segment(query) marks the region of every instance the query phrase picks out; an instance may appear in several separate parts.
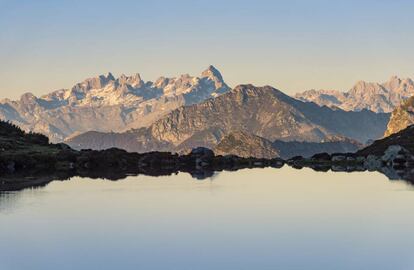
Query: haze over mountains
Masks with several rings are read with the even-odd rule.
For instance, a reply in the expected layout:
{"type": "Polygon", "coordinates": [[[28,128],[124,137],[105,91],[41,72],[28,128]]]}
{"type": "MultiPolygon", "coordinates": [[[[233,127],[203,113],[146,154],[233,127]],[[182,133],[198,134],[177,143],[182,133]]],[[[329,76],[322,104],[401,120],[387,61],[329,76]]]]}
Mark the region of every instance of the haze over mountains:
{"type": "Polygon", "coordinates": [[[225,83],[219,71],[210,65],[199,77],[194,77],[187,74],[174,78],[161,77],[154,82],[142,80],[139,74],[130,76],[122,75],[117,79],[110,73],[87,79],[69,89],[61,89],[41,97],[37,97],[30,93],[23,94],[19,100],[13,101],[6,99],[0,101],[0,118],[11,121],[27,131],[32,131],[45,134],[54,142],[62,141],[69,136],[92,130],[104,132],[121,131],[146,126],[150,124],[172,110],[184,105],[191,105],[226,92],[230,89],[225,83]]]}
{"type": "Polygon", "coordinates": [[[77,149],[84,148],[100,149],[116,147],[138,152],[155,151],[186,151],[196,146],[201,146],[212,148],[231,132],[240,132],[261,137],[272,142],[276,140],[320,142],[333,136],[340,135],[364,142],[368,140],[381,137],[388,123],[389,115],[365,110],[360,112],[347,112],[340,110],[333,110],[327,107],[321,107],[313,103],[303,102],[295,99],[270,86],[258,87],[251,85],[240,85],[227,93],[213,99],[209,99],[199,104],[181,107],[171,112],[155,122],[147,128],[143,128],[122,133],[110,133],[88,132],[72,138],[67,141],[71,146],[77,149]]]}
{"type": "Polygon", "coordinates": [[[322,106],[324,105],[333,108],[337,107],[347,111],[357,111],[367,109],[376,112],[391,112],[405,100],[414,95],[414,81],[409,78],[403,79],[393,76],[387,82],[381,83],[359,81],[347,92],[343,92],[336,90],[309,90],[295,95],[296,98],[305,101],[313,102],[322,106]]]}
{"type": "Polygon", "coordinates": [[[161,77],[154,82],[142,80],[139,74],[130,76],[122,75],[116,78],[110,73],[87,79],[68,89],[61,89],[40,97],[27,92],[17,101],[5,99],[0,102],[0,118],[11,121],[26,130],[45,134],[54,142],[65,141],[76,149],[86,148],[101,149],[116,147],[138,152],[157,151],[185,152],[194,147],[201,146],[212,148],[221,153],[267,157],[274,155],[285,157],[295,154],[311,155],[318,152],[354,151],[367,141],[377,139],[402,129],[414,121],[412,99],[408,98],[414,95],[414,82],[410,79],[401,79],[395,76],[385,83],[369,83],[360,81],[348,92],[312,90],[298,94],[293,98],[270,86],[258,87],[251,85],[240,85],[231,90],[217,69],[211,65],[197,77],[186,74],[175,78],[161,77]],[[393,115],[389,124],[389,119],[391,110],[393,115]],[[237,146],[234,141],[244,145],[237,146]]]}

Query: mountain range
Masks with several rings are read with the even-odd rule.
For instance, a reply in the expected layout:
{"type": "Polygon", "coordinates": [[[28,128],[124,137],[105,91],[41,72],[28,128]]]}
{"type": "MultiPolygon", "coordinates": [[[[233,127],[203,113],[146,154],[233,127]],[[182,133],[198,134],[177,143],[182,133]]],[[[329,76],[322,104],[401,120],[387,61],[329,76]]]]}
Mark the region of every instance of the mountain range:
{"type": "Polygon", "coordinates": [[[241,132],[260,137],[272,142],[276,140],[294,141],[320,142],[339,135],[363,142],[381,137],[385,130],[390,114],[376,113],[366,110],[358,112],[347,112],[339,109],[335,110],[326,107],[321,107],[314,103],[299,101],[270,86],[258,87],[251,85],[241,85],[218,97],[194,105],[180,107],[167,114],[147,127],[119,133],[88,132],[71,138],[66,141],[70,146],[76,149],[88,148],[95,149],[102,149],[115,147],[137,152],[158,151],[167,151],[184,152],[194,147],[199,146],[214,148],[224,137],[233,132],[241,132]]]}
{"type": "Polygon", "coordinates": [[[210,66],[198,76],[182,75],[175,78],[161,77],[153,82],[142,80],[139,73],[130,76],[120,75],[117,79],[110,73],[87,79],[68,89],[61,89],[39,97],[27,92],[18,100],[4,99],[0,101],[0,118],[12,122],[26,131],[37,132],[48,136],[52,142],[66,142],[76,149],[86,148],[101,149],[116,147],[131,151],[144,152],[158,150],[184,153],[197,146],[209,147],[221,154],[236,154],[242,156],[270,157],[275,156],[286,158],[295,154],[307,156],[320,152],[355,151],[365,143],[399,131],[414,123],[414,82],[410,79],[401,79],[395,76],[383,83],[359,82],[347,92],[332,90],[310,90],[298,94],[293,98],[270,86],[258,87],[251,85],[240,85],[232,89],[226,84],[220,72],[214,66],[210,66]]]}
{"type": "Polygon", "coordinates": [[[154,82],[142,80],[139,74],[130,76],[122,75],[116,79],[111,73],[88,79],[75,85],[69,89],[61,89],[40,97],[36,97],[31,93],[22,94],[20,100],[14,101],[6,99],[0,101],[0,118],[10,121],[27,131],[37,132],[47,135],[52,142],[59,142],[71,136],[92,130],[101,132],[122,131],[147,126],[169,112],[181,106],[195,104],[210,98],[218,96],[230,90],[219,71],[214,66],[210,66],[198,77],[194,77],[187,74],[174,78],[161,77],[154,82]]]}
{"type": "Polygon", "coordinates": [[[381,83],[358,81],[348,92],[344,92],[336,90],[309,90],[295,95],[296,98],[305,101],[313,102],[321,106],[327,106],[333,108],[339,108],[348,111],[358,111],[366,109],[376,112],[391,112],[405,100],[413,96],[414,96],[414,82],[411,78],[402,79],[396,76],[392,76],[387,82],[381,83]]]}

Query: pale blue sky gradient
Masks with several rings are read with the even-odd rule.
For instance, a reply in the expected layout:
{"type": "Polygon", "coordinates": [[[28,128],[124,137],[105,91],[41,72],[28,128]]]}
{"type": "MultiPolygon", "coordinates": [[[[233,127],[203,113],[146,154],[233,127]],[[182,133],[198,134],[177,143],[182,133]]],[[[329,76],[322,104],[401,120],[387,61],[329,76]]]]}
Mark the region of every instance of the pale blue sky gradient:
{"type": "Polygon", "coordinates": [[[66,88],[83,79],[110,71],[116,75],[140,72],[144,80],[155,80],[159,75],[176,76],[183,73],[198,74],[210,64],[215,65],[223,74],[226,81],[232,86],[243,83],[270,84],[290,94],[312,88],[321,88],[347,90],[358,80],[385,81],[392,75],[414,77],[413,65],[414,61],[414,1],[403,0],[351,1],[293,1],[216,1],[185,1],[30,1],[0,0],[0,97],[16,98],[26,91],[31,91],[38,95],[60,88],[66,88]]]}

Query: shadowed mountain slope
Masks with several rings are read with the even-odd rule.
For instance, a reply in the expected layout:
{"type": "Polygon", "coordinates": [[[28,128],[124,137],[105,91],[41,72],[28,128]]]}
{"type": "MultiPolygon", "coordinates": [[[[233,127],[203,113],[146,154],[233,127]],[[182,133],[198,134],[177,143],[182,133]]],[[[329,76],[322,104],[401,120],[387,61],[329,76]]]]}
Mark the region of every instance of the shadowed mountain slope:
{"type": "Polygon", "coordinates": [[[359,151],[358,150],[358,154],[363,155],[367,155],[371,154],[376,155],[382,155],[388,147],[394,145],[398,145],[404,148],[414,154],[414,125],[412,125],[400,131],[382,139],[376,141],[369,146],[359,151]]]}
{"type": "Polygon", "coordinates": [[[101,149],[117,147],[132,151],[144,152],[157,150],[182,151],[197,146],[214,147],[228,134],[234,131],[238,131],[258,136],[270,141],[278,140],[320,142],[329,137],[339,135],[347,137],[363,142],[381,137],[384,131],[389,118],[389,114],[378,114],[370,111],[352,112],[347,112],[340,110],[333,110],[327,107],[321,107],[313,103],[304,102],[291,98],[280,91],[269,86],[261,87],[256,87],[252,85],[240,85],[231,91],[216,98],[207,100],[199,104],[181,107],[169,113],[148,127],[121,133],[110,133],[90,132],[70,138],[67,142],[76,149],[86,148],[101,149]]]}

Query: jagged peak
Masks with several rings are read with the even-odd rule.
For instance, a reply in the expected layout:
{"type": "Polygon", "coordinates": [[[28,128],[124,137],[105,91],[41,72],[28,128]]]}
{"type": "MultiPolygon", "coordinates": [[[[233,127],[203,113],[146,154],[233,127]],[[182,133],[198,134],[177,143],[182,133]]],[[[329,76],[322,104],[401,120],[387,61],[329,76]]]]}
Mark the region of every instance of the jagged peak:
{"type": "Polygon", "coordinates": [[[83,82],[77,84],[73,87],[72,88],[73,91],[79,91],[81,88],[81,91],[87,91],[91,89],[97,89],[102,88],[108,84],[108,83],[116,81],[115,80],[115,78],[110,71],[109,73],[98,75],[98,76],[85,79],[83,82]]]}
{"type": "Polygon", "coordinates": [[[35,100],[38,98],[31,92],[27,92],[23,94],[22,94],[20,98],[21,101],[35,100]]]}
{"type": "Polygon", "coordinates": [[[392,88],[390,89],[392,90],[397,87],[401,84],[402,80],[401,78],[395,75],[394,75],[390,77],[388,81],[383,84],[385,86],[388,88],[392,88]]]}
{"type": "Polygon", "coordinates": [[[403,79],[403,82],[405,82],[409,84],[414,84],[414,81],[410,78],[407,78],[403,79]]]}
{"type": "Polygon", "coordinates": [[[106,77],[105,78],[105,79],[110,80],[115,80],[115,78],[111,72],[108,72],[102,76],[106,77]]]}
{"type": "Polygon", "coordinates": [[[155,80],[154,85],[157,87],[162,88],[164,87],[169,83],[170,79],[163,76],[159,77],[159,78],[155,80]]]}
{"type": "Polygon", "coordinates": [[[366,95],[367,93],[366,89],[371,89],[371,91],[381,91],[388,92],[388,89],[382,85],[376,82],[370,82],[362,80],[358,81],[357,81],[355,85],[347,92],[347,94],[356,95],[354,94],[361,95],[366,95]]]}
{"type": "Polygon", "coordinates": [[[215,78],[221,82],[224,82],[223,78],[221,74],[218,69],[217,69],[212,65],[210,65],[207,69],[202,72],[201,77],[204,78],[204,77],[213,78],[211,79],[215,78]]]}
{"type": "Polygon", "coordinates": [[[108,73],[97,75],[98,76],[88,78],[83,81],[85,83],[87,83],[93,81],[100,81],[105,82],[114,81],[115,79],[115,78],[111,72],[106,72],[108,73]]]}
{"type": "Polygon", "coordinates": [[[140,85],[143,83],[144,83],[139,73],[135,73],[130,76],[124,75],[126,74],[121,74],[119,78],[118,77],[117,81],[122,84],[128,83],[126,84],[130,84],[133,86],[140,85]]]}
{"type": "Polygon", "coordinates": [[[367,86],[365,85],[369,84],[371,83],[363,80],[359,80],[354,84],[354,88],[360,86],[367,86]]]}
{"type": "Polygon", "coordinates": [[[140,73],[136,73],[130,76],[132,77],[132,78],[138,81],[142,81],[142,79],[140,73]]]}
{"type": "Polygon", "coordinates": [[[401,78],[396,75],[392,75],[388,81],[390,82],[395,81],[401,81],[401,78]]]}

